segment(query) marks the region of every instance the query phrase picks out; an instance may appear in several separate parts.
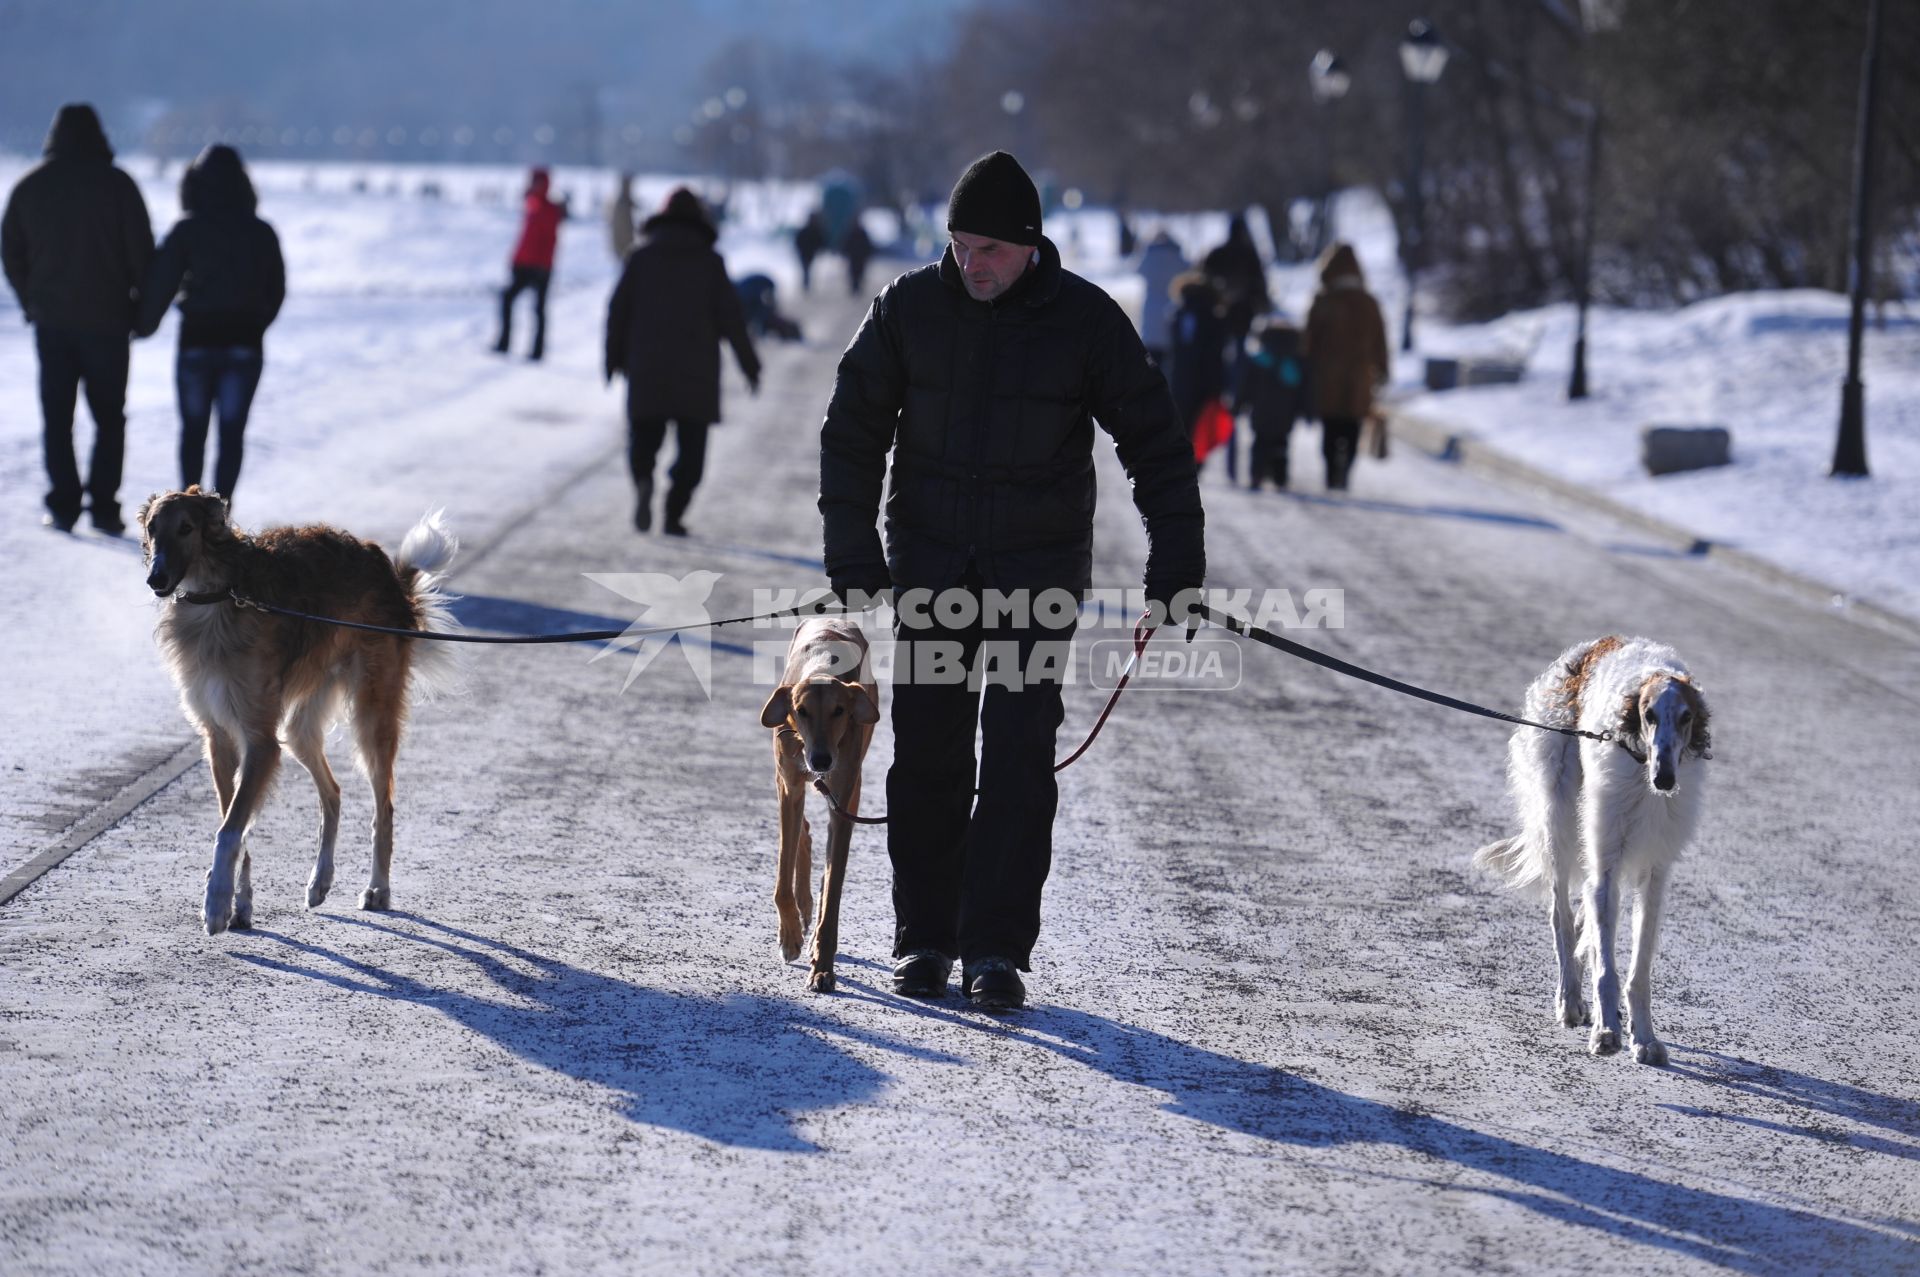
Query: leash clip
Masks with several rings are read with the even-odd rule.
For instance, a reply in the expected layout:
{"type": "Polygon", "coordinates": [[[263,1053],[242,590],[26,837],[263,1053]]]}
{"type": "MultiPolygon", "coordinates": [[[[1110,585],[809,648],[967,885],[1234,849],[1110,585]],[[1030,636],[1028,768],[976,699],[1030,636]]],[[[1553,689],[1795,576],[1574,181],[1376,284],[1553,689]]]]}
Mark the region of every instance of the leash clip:
{"type": "Polygon", "coordinates": [[[228,592],[229,599],[238,607],[266,612],[267,610],[264,606],[240,593],[236,587],[228,592]]]}

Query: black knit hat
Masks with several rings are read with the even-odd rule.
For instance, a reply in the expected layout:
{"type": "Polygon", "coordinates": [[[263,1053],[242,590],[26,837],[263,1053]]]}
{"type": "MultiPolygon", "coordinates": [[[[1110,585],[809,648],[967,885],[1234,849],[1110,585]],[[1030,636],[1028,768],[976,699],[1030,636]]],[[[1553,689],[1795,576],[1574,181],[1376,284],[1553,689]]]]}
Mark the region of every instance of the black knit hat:
{"type": "Polygon", "coordinates": [[[1022,245],[1037,245],[1041,238],[1041,201],[1034,183],[1016,159],[1008,153],[996,151],[976,159],[960,177],[949,199],[948,232],[960,232],[1022,245]]]}

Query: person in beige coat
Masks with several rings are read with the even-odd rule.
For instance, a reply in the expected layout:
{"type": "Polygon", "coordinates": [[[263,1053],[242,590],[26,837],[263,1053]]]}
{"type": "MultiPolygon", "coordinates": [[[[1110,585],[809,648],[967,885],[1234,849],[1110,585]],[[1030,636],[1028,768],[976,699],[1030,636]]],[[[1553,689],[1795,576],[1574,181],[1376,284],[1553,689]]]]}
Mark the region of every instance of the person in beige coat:
{"type": "Polygon", "coordinates": [[[1372,414],[1376,388],[1388,378],[1389,358],[1385,325],[1377,300],[1367,291],[1358,258],[1348,243],[1334,243],[1322,255],[1320,270],[1321,284],[1309,311],[1304,340],[1315,415],[1322,421],[1327,486],[1331,490],[1346,490],[1357,447],[1361,423],[1372,414]]]}

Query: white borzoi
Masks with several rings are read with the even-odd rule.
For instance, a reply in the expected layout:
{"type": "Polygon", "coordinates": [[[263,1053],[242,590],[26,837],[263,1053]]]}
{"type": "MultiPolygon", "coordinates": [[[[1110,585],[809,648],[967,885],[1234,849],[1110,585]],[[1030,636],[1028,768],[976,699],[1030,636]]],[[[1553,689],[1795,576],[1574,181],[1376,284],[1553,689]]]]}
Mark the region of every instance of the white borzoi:
{"type": "Polygon", "coordinates": [[[1650,974],[1669,874],[1698,824],[1705,770],[1700,761],[1710,756],[1709,710],[1674,649],[1644,638],[1611,637],[1579,643],[1565,651],[1527,690],[1523,715],[1537,722],[1614,734],[1605,742],[1521,727],[1509,745],[1509,787],[1519,811],[1521,833],[1479,849],[1474,863],[1499,875],[1511,886],[1548,896],[1559,970],[1555,1008],[1564,1026],[1592,1025],[1588,1048],[1596,1055],[1615,1053],[1620,1047],[1619,979],[1614,946],[1623,889],[1637,888],[1640,900],[1627,988],[1630,1038],[1636,1062],[1664,1065],[1667,1048],[1656,1038],[1650,1012],[1650,974]],[[1581,994],[1580,961],[1590,964],[1597,1024],[1581,994]],[[1582,883],[1577,918],[1569,894],[1576,879],[1582,883]]]}

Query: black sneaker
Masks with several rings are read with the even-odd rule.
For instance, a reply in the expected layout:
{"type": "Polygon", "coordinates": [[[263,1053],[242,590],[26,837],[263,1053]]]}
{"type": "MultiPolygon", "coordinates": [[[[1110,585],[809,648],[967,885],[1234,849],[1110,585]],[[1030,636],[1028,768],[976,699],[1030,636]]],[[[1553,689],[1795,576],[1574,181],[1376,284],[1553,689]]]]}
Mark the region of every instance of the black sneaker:
{"type": "Polygon", "coordinates": [[[664,533],[669,536],[683,538],[689,536],[689,530],[677,517],[669,515],[665,520],[663,528],[664,533]]]}
{"type": "Polygon", "coordinates": [[[42,515],[41,521],[42,525],[63,533],[71,533],[76,523],[76,518],[63,516],[49,512],[42,515]]]}
{"type": "Polygon", "coordinates": [[[126,531],[126,525],[118,510],[96,510],[91,513],[91,521],[94,528],[101,533],[110,536],[120,536],[126,531]]]}
{"type": "Polygon", "coordinates": [[[1010,960],[1002,958],[985,958],[967,968],[963,976],[963,984],[972,1006],[991,1011],[1021,1009],[1025,1003],[1025,989],[1015,966],[1010,960]]]}
{"type": "Polygon", "coordinates": [[[945,996],[953,959],[935,950],[915,950],[898,959],[893,971],[893,983],[894,991],[905,996],[920,998],[940,998],[945,996]]]}

